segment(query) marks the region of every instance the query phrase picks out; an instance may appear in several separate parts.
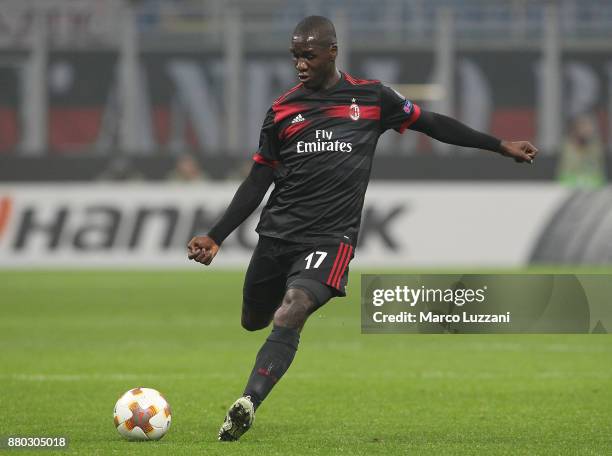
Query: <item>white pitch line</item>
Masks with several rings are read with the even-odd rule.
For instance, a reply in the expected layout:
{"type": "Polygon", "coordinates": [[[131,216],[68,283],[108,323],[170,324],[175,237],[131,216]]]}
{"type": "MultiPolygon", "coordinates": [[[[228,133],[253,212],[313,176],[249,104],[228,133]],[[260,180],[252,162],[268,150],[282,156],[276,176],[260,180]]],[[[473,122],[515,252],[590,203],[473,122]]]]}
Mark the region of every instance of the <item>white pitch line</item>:
{"type": "Polygon", "coordinates": [[[213,377],[224,378],[228,375],[218,374],[188,375],[180,374],[166,374],[162,375],[158,374],[0,374],[0,379],[23,381],[38,381],[42,382],[47,381],[72,382],[94,380],[106,381],[143,380],[148,380],[155,379],[159,380],[164,379],[171,379],[175,380],[192,379],[200,378],[204,377],[209,378],[213,377]]]}
{"type": "MultiPolygon", "coordinates": [[[[442,379],[486,380],[495,379],[518,378],[561,379],[565,378],[578,379],[594,378],[599,379],[612,379],[612,374],[605,372],[547,371],[514,375],[507,372],[489,372],[485,371],[471,372],[444,371],[440,370],[404,372],[400,374],[394,370],[371,372],[350,372],[334,373],[335,378],[339,378],[355,380],[373,378],[394,380],[400,377],[405,380],[406,378],[431,380],[442,379]]],[[[154,381],[212,379],[228,379],[228,374],[219,373],[187,374],[117,374],[19,374],[0,374],[0,380],[7,380],[29,382],[71,382],[94,381],[129,381],[135,383],[150,383],[154,381]]],[[[309,373],[289,373],[286,377],[297,380],[320,379],[321,375],[309,373]]]]}

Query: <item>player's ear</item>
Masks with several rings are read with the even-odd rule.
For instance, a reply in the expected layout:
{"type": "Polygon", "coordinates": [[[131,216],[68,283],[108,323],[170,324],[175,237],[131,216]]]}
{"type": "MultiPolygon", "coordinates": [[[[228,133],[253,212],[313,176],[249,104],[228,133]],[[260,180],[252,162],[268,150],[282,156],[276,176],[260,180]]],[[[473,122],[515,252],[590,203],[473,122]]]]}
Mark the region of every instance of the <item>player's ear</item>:
{"type": "Polygon", "coordinates": [[[336,43],[334,43],[330,45],[329,51],[330,61],[335,61],[337,56],[338,51],[338,47],[336,43]]]}

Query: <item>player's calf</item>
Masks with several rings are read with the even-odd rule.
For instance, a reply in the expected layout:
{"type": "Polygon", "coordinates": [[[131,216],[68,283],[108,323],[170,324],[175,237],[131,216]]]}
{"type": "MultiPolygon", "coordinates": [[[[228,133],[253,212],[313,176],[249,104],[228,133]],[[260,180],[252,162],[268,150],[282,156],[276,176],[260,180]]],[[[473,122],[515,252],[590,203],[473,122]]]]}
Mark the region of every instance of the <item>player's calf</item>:
{"type": "Polygon", "coordinates": [[[244,391],[244,395],[250,397],[256,409],[261,402],[265,399],[274,386],[282,377],[288,369],[292,362],[298,348],[300,335],[298,330],[293,328],[282,327],[274,325],[273,329],[257,354],[254,366],[244,391]]]}

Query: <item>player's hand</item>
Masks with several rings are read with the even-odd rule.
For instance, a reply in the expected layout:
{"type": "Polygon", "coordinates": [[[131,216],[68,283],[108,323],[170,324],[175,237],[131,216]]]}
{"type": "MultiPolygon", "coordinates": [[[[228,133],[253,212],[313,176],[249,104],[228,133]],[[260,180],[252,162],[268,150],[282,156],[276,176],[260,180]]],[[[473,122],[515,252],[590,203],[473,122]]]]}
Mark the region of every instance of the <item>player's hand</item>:
{"type": "Polygon", "coordinates": [[[219,250],[219,246],[213,239],[206,235],[202,236],[195,236],[188,244],[188,258],[192,260],[196,261],[205,265],[210,265],[210,264],[219,250]]]}
{"type": "Polygon", "coordinates": [[[538,152],[537,148],[527,141],[501,141],[501,154],[512,158],[517,162],[522,163],[526,162],[527,163],[532,164],[538,152]]]}

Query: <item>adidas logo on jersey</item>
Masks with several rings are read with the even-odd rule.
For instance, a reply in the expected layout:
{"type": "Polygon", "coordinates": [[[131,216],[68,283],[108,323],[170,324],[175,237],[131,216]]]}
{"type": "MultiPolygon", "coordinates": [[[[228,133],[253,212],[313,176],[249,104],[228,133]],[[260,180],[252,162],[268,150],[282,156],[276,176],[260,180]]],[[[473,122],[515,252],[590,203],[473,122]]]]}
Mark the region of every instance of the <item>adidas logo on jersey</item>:
{"type": "Polygon", "coordinates": [[[291,124],[294,124],[305,121],[304,117],[303,117],[300,112],[291,122],[291,124]]]}

